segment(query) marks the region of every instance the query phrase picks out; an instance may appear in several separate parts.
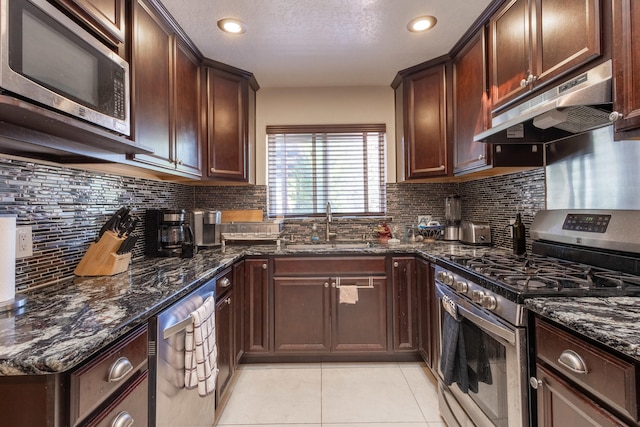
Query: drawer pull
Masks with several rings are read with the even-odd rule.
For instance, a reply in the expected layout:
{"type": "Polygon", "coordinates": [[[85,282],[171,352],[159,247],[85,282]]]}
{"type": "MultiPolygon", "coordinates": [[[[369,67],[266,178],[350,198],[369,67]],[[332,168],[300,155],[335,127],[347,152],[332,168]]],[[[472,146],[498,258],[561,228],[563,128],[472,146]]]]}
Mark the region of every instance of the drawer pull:
{"type": "Polygon", "coordinates": [[[108,382],[115,382],[119,381],[128,375],[133,369],[131,362],[125,357],[119,357],[111,366],[108,377],[108,382]]]}
{"type": "Polygon", "coordinates": [[[225,277],[221,279],[220,282],[221,287],[225,288],[230,286],[231,285],[231,281],[229,278],[225,277]]]}
{"type": "Polygon", "coordinates": [[[130,414],[125,411],[123,411],[116,415],[111,424],[111,427],[129,427],[133,425],[134,423],[134,419],[130,414]]]}
{"type": "Polygon", "coordinates": [[[579,354],[572,350],[564,350],[558,359],[558,361],[560,364],[573,372],[580,374],[587,374],[588,370],[585,362],[579,354]]]}

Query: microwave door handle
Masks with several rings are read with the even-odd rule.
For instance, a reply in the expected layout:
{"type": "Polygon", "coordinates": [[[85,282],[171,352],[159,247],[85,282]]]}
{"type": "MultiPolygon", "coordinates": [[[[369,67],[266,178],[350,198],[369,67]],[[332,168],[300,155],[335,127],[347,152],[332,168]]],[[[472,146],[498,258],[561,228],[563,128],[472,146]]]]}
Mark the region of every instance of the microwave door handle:
{"type": "Polygon", "coordinates": [[[457,304],[458,314],[464,317],[482,329],[490,333],[503,339],[512,345],[515,345],[516,341],[516,337],[515,333],[508,329],[470,311],[460,305],[457,304]]]}

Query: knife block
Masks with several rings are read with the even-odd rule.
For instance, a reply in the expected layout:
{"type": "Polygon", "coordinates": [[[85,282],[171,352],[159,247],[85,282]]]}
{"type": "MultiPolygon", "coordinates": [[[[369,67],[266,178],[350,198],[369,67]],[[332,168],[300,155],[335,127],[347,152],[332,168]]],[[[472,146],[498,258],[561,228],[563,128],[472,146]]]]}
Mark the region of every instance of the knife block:
{"type": "Polygon", "coordinates": [[[115,254],[126,237],[118,237],[117,233],[110,231],[106,231],[97,243],[91,243],[87,251],[74,271],[75,276],[108,276],[117,274],[127,270],[131,259],[131,253],[121,254],[115,254]]]}

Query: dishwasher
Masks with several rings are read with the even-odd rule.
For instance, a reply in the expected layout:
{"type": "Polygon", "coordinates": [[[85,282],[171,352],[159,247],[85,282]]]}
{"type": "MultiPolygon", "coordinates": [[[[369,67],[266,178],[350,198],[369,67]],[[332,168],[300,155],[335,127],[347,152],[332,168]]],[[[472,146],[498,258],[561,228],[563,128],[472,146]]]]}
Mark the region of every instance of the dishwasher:
{"type": "Polygon", "coordinates": [[[185,389],[185,329],[191,322],[191,313],[200,307],[209,296],[215,297],[216,279],[206,283],[149,320],[149,369],[150,373],[149,426],[164,427],[182,426],[187,427],[210,427],[215,423],[215,392],[202,398],[196,389],[185,389]]]}

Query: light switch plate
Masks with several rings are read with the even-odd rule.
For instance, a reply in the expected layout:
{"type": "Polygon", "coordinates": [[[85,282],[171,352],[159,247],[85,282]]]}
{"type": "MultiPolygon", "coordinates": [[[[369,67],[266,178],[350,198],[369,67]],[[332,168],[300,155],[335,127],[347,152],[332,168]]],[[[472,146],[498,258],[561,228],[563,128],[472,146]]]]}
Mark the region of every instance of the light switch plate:
{"type": "Polygon", "coordinates": [[[17,226],[16,229],[16,259],[28,257],[33,255],[32,228],[32,226],[17,226]]]}

